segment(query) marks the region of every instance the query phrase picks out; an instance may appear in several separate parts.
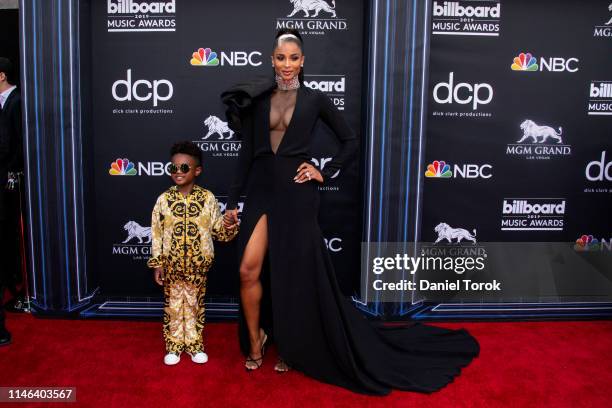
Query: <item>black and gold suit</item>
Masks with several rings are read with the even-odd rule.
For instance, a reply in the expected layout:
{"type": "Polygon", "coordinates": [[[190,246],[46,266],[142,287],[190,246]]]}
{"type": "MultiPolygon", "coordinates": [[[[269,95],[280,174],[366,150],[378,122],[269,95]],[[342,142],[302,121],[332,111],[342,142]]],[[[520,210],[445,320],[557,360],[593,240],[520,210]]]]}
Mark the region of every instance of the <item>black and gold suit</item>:
{"type": "Polygon", "coordinates": [[[152,255],[147,264],[152,268],[162,267],[164,271],[164,309],[163,332],[167,352],[178,353],[184,351],[194,354],[204,350],[203,331],[205,320],[205,310],[204,299],[206,288],[207,271],[211,268],[214,257],[213,239],[220,241],[231,241],[236,235],[239,228],[229,229],[224,228],[221,212],[215,196],[207,190],[196,185],[186,197],[174,186],[159,196],[153,210],[151,223],[152,243],[152,255]]]}

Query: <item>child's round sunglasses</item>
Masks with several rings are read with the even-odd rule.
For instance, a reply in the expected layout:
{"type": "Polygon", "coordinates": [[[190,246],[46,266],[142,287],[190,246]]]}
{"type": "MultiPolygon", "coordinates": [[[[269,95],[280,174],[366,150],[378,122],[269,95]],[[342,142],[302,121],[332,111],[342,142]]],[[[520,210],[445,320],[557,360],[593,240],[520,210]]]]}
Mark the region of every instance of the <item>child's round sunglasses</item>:
{"type": "Polygon", "coordinates": [[[190,166],[186,163],[181,164],[178,166],[172,163],[169,167],[169,171],[171,174],[175,174],[180,171],[182,173],[188,173],[189,171],[192,167],[190,166]]]}

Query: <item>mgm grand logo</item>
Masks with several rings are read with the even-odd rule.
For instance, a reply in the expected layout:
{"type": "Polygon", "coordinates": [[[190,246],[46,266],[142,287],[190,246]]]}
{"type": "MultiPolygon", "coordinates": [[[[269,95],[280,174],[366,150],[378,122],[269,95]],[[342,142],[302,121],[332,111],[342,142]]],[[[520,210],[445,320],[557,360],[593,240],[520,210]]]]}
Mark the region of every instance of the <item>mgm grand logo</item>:
{"type": "MultiPolygon", "coordinates": [[[[610,3],[607,8],[609,14],[606,18],[607,22],[603,23],[604,19],[601,20],[603,24],[596,25],[594,29],[594,37],[607,38],[612,38],[612,3],[610,3]]],[[[603,13],[603,7],[602,10],[603,13]]]]}
{"type": "Polygon", "coordinates": [[[213,115],[209,115],[203,122],[205,134],[200,140],[193,141],[204,153],[208,153],[212,157],[238,157],[241,146],[241,141],[235,138],[235,133],[229,128],[228,123],[213,115]]]}
{"type": "Polygon", "coordinates": [[[342,31],[348,29],[348,24],[346,19],[338,17],[336,7],[336,0],[329,2],[325,0],[289,0],[292,8],[287,17],[280,17],[276,19],[276,29],[288,28],[297,30],[302,34],[323,35],[330,31],[342,31]]]}
{"type": "Polygon", "coordinates": [[[477,232],[475,228],[470,231],[467,228],[453,227],[444,222],[441,222],[433,229],[437,236],[436,240],[431,244],[421,244],[420,249],[421,256],[440,257],[487,257],[486,249],[477,243],[477,232]]]}
{"type": "Polygon", "coordinates": [[[517,141],[506,146],[506,155],[515,156],[533,160],[548,160],[555,157],[571,156],[571,145],[564,143],[563,138],[564,137],[562,126],[555,129],[551,126],[537,124],[532,120],[526,119],[519,126],[522,134],[517,141]]]}
{"type": "Polygon", "coordinates": [[[123,226],[126,236],[122,242],[113,244],[112,253],[113,255],[122,256],[128,256],[135,260],[146,260],[150,257],[151,251],[151,242],[152,238],[151,233],[151,228],[142,226],[137,221],[130,220],[123,226]]]}

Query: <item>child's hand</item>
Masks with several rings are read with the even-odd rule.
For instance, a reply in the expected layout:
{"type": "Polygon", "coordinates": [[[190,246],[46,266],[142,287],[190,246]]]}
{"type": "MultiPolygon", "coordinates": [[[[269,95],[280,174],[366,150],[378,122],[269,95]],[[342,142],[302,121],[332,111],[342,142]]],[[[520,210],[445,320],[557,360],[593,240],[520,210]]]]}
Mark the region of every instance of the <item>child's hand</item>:
{"type": "Polygon", "coordinates": [[[159,267],[154,269],[154,277],[155,281],[158,285],[163,286],[164,276],[164,271],[162,267],[159,267]]]}
{"type": "Polygon", "coordinates": [[[223,219],[224,227],[227,229],[231,229],[235,228],[238,223],[238,209],[233,209],[229,210],[230,209],[226,210],[223,219]]]}

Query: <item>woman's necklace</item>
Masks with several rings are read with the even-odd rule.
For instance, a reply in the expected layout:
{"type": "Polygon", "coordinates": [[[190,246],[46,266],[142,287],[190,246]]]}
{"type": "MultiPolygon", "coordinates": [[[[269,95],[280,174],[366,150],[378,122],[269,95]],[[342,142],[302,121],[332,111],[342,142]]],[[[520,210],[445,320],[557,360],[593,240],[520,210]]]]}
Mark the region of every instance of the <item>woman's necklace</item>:
{"type": "Polygon", "coordinates": [[[285,91],[298,89],[300,87],[300,83],[297,75],[288,81],[285,81],[280,75],[276,74],[276,77],[275,77],[278,89],[281,90],[285,91]]]}

